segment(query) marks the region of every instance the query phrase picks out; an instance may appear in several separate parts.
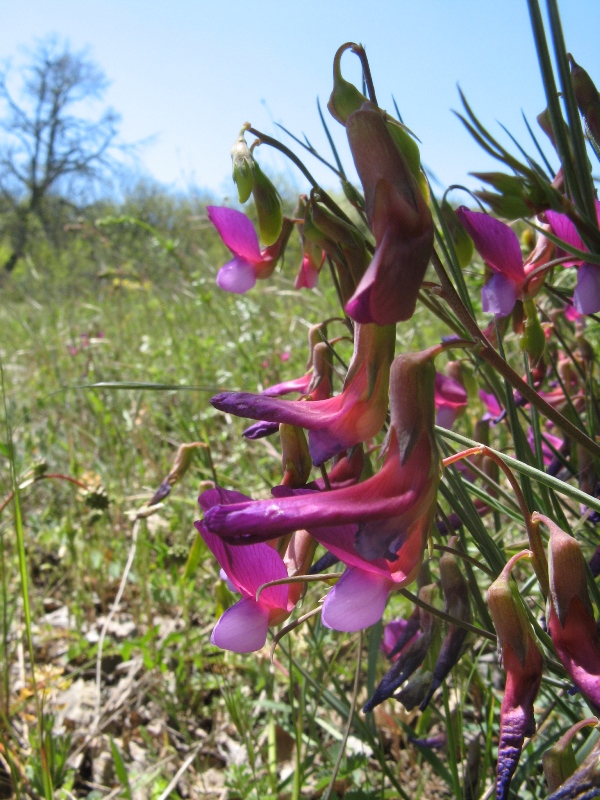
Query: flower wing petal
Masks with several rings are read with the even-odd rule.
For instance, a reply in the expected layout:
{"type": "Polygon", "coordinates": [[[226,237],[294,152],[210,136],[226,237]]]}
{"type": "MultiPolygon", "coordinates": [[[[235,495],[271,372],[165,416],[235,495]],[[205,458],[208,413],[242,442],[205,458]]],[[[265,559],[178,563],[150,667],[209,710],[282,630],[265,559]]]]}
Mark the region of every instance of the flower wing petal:
{"type": "Polygon", "coordinates": [[[600,311],[600,265],[584,263],[579,268],[577,274],[577,284],[573,298],[573,304],[576,310],[581,314],[592,314],[600,311]]]}
{"type": "Polygon", "coordinates": [[[481,292],[483,312],[484,311],[493,313],[496,317],[504,317],[509,315],[513,310],[517,297],[517,287],[513,281],[501,274],[496,273],[492,277],[482,288],[481,292]]]}
{"type": "Polygon", "coordinates": [[[228,262],[219,270],[216,280],[218,286],[223,290],[238,294],[242,294],[253,288],[256,282],[256,272],[255,267],[251,262],[240,256],[235,256],[232,260],[228,262]]]}
{"type": "Polygon", "coordinates": [[[377,623],[383,614],[389,593],[394,584],[391,580],[382,575],[364,571],[357,568],[351,568],[346,571],[336,585],[329,592],[323,606],[322,621],[325,626],[335,630],[349,632],[357,631],[377,623]]]}
{"type": "Polygon", "coordinates": [[[267,637],[269,613],[251,598],[244,598],[226,611],[221,617],[213,630],[210,641],[219,648],[240,653],[247,653],[259,650],[264,646],[267,637]]]}

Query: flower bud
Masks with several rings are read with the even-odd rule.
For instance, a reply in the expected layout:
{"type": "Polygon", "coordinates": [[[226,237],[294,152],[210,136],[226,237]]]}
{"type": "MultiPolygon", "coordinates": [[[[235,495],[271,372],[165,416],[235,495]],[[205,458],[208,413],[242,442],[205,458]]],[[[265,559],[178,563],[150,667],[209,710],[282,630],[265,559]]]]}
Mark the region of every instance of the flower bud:
{"type": "Polygon", "coordinates": [[[282,449],[282,461],[283,477],[282,484],[291,488],[298,488],[303,486],[307,483],[312,467],[312,463],[309,453],[307,440],[303,429],[293,425],[281,423],[279,427],[282,449]]]}
{"type": "Polygon", "coordinates": [[[569,55],[571,67],[571,78],[575,95],[579,109],[584,118],[588,135],[596,153],[600,158],[600,94],[586,71],[576,63],[573,57],[569,55]]]}
{"type": "Polygon", "coordinates": [[[522,178],[497,172],[488,173],[471,173],[476,177],[492,186],[498,193],[490,192],[486,190],[475,191],[475,195],[491,207],[496,214],[506,219],[512,220],[521,217],[528,217],[531,213],[531,209],[526,200],[527,188],[522,178]]]}
{"type": "MultiPolygon", "coordinates": [[[[442,589],[444,597],[444,612],[463,622],[471,622],[471,617],[467,583],[460,570],[457,558],[453,554],[445,552],[439,560],[439,566],[442,589]]],[[[460,657],[467,633],[466,629],[456,625],[450,624],[436,662],[430,687],[420,705],[421,712],[425,709],[435,692],[443,682],[460,657]]],[[[449,543],[453,545],[457,538],[452,538],[449,543]]]]}
{"type": "Polygon", "coordinates": [[[598,724],[598,720],[593,717],[574,724],[551,748],[544,752],[542,757],[544,773],[549,791],[553,792],[561,786],[577,769],[577,765],[571,741],[576,734],[584,727],[598,724]]]}
{"type": "Polygon", "coordinates": [[[258,162],[254,159],[254,177],[252,191],[257,211],[259,234],[262,241],[267,246],[275,243],[278,239],[282,230],[283,218],[282,202],[279,194],[272,183],[259,167],[258,162]]]}
{"type": "Polygon", "coordinates": [[[548,108],[547,108],[537,116],[537,121],[540,127],[550,140],[555,148],[556,150],[556,143],[548,108]]]}
{"type": "Polygon", "coordinates": [[[535,304],[533,300],[524,300],[523,305],[525,316],[524,329],[519,341],[521,350],[527,353],[529,360],[531,366],[535,366],[541,359],[545,351],[546,339],[544,330],[540,322],[535,304]]]}
{"type": "Polygon", "coordinates": [[[172,487],[182,479],[191,464],[194,450],[198,448],[207,447],[203,443],[196,442],[188,444],[183,444],[178,448],[172,468],[148,504],[148,506],[154,505],[166,498],[170,492],[172,487]]]}
{"type": "Polygon", "coordinates": [[[532,518],[543,523],[550,530],[549,549],[549,562],[550,584],[547,618],[549,632],[558,656],[572,680],[590,702],[600,709],[600,640],[587,587],[586,566],[580,546],[574,538],[563,531],[549,518],[536,513],[532,518]]]}
{"type": "Polygon", "coordinates": [[[418,294],[433,248],[433,220],[422,193],[403,155],[392,138],[381,111],[372,103],[365,103],[348,118],[346,129],[355,165],[364,189],[366,215],[376,243],[375,254],[353,297],[346,306],[347,313],[358,322],[374,322],[380,326],[410,319],[414,311],[418,294]]]}
{"type": "Polygon", "coordinates": [[[533,704],[541,682],[543,661],[516,587],[510,577],[512,566],[522,557],[532,557],[530,551],[522,551],[509,560],[499,576],[489,588],[487,594],[488,605],[498,637],[499,653],[507,676],[504,697],[502,703],[497,769],[497,800],[505,800],[508,794],[511,779],[516,769],[525,737],[532,736],[535,731],[533,704]]]}
{"type": "Polygon", "coordinates": [[[345,80],[341,73],[341,57],[346,50],[356,47],[355,43],[349,42],[342,45],[335,53],[333,67],[333,73],[334,85],[327,106],[331,114],[340,124],[345,125],[347,119],[350,114],[359,109],[367,99],[353,84],[345,80]]]}
{"type": "Polygon", "coordinates": [[[232,165],[232,177],[237,187],[239,200],[240,203],[245,203],[248,199],[252,191],[254,179],[254,161],[245,140],[243,130],[231,149],[232,165]]]}
{"type": "Polygon", "coordinates": [[[447,200],[443,199],[440,208],[441,215],[444,221],[460,267],[464,269],[470,264],[474,251],[474,246],[471,238],[460,221],[454,210],[447,200]]]}

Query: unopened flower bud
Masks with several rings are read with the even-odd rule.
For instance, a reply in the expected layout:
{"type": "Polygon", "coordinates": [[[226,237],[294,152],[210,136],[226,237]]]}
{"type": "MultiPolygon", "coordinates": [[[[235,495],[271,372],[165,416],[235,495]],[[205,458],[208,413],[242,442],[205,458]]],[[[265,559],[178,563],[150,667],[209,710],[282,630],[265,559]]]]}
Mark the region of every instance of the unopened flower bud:
{"type": "Polygon", "coordinates": [[[159,488],[155,493],[147,506],[153,506],[167,497],[170,492],[172,487],[182,479],[192,462],[193,453],[195,449],[207,447],[204,443],[197,442],[187,444],[183,444],[179,446],[171,469],[159,488]]]}
{"type": "Polygon", "coordinates": [[[527,353],[531,365],[534,366],[540,361],[545,351],[546,337],[538,316],[537,309],[533,300],[525,300],[523,306],[525,314],[525,318],[523,332],[520,338],[520,344],[521,350],[527,353]]]}
{"type": "Polygon", "coordinates": [[[245,203],[248,199],[252,191],[254,179],[254,161],[251,153],[247,145],[242,131],[231,149],[232,165],[232,177],[237,187],[239,200],[240,203],[245,203]]]}
{"type": "Polygon", "coordinates": [[[470,264],[474,251],[473,241],[460,221],[451,205],[444,199],[441,204],[440,211],[445,224],[460,267],[464,269],[470,264]]]}
{"type": "Polygon", "coordinates": [[[260,168],[258,162],[254,159],[254,177],[252,191],[257,211],[260,238],[265,245],[272,245],[277,241],[282,230],[283,220],[283,213],[281,197],[272,183],[260,168]]]}
{"type": "Polygon", "coordinates": [[[501,720],[498,750],[496,800],[505,800],[508,794],[511,779],[516,769],[525,737],[532,736],[535,731],[533,704],[541,682],[543,661],[515,584],[511,580],[511,570],[518,559],[533,555],[528,551],[524,551],[512,557],[487,592],[488,605],[498,637],[499,652],[507,677],[501,709],[501,720]]]}
{"type": "Polygon", "coordinates": [[[571,55],[569,55],[571,67],[571,78],[575,95],[579,109],[584,118],[588,135],[596,153],[600,158],[600,94],[587,72],[577,64],[571,55]]]}
{"type": "Polygon", "coordinates": [[[281,423],[279,427],[282,449],[282,461],[283,477],[282,484],[291,488],[298,488],[303,486],[307,483],[312,467],[312,463],[309,453],[307,440],[303,429],[293,425],[281,423]]]}
{"type": "Polygon", "coordinates": [[[598,724],[598,719],[592,717],[575,724],[550,748],[543,753],[542,760],[544,773],[549,791],[553,792],[561,786],[577,769],[577,765],[571,739],[584,727],[598,724]]]}
{"type": "Polygon", "coordinates": [[[564,532],[549,518],[536,513],[532,518],[543,523],[550,530],[549,555],[550,589],[547,615],[548,629],[558,656],[572,680],[591,703],[600,709],[600,640],[588,592],[585,561],[580,547],[575,538],[564,532]]]}
{"type": "Polygon", "coordinates": [[[556,143],[549,112],[547,108],[537,116],[537,121],[540,127],[550,140],[556,149],[556,143]]]}
{"type": "Polygon", "coordinates": [[[341,73],[341,57],[346,50],[356,47],[355,43],[349,42],[342,45],[335,53],[333,67],[333,75],[334,85],[327,106],[331,114],[340,124],[345,125],[346,121],[350,114],[359,109],[367,99],[353,84],[345,80],[341,73]]]}

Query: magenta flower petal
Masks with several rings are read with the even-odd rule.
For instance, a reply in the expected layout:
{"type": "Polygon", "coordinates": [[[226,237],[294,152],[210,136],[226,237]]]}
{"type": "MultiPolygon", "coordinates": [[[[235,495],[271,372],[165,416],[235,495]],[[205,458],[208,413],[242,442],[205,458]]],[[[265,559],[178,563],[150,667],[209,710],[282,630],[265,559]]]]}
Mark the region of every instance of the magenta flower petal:
{"type": "Polygon", "coordinates": [[[256,273],[254,265],[240,256],[237,256],[227,263],[219,270],[216,280],[218,286],[225,291],[242,294],[253,288],[256,282],[256,273]]]}
{"type": "Polygon", "coordinates": [[[504,409],[502,407],[499,403],[496,396],[481,389],[479,391],[479,396],[483,403],[487,407],[487,412],[482,419],[492,419],[501,415],[504,409]]]}
{"type": "Polygon", "coordinates": [[[572,221],[564,214],[550,210],[545,212],[547,220],[550,225],[554,235],[572,247],[581,250],[587,249],[583,243],[572,221]]]}
{"type": "Polygon", "coordinates": [[[265,396],[269,396],[274,397],[294,392],[297,392],[301,394],[306,394],[313,377],[313,372],[309,372],[298,378],[282,382],[268,387],[261,393],[265,396]]]}
{"type": "MultiPolygon", "coordinates": [[[[200,529],[202,537],[242,596],[254,598],[257,590],[263,583],[289,577],[284,563],[278,552],[267,544],[255,544],[239,547],[235,547],[227,544],[201,526],[200,529]]],[[[285,584],[266,588],[260,595],[259,603],[267,608],[288,608],[288,588],[285,584]]]]}
{"type": "Polygon", "coordinates": [[[504,275],[515,283],[521,283],[525,278],[522,254],[517,236],[511,228],[488,214],[480,212],[473,212],[461,205],[456,211],[457,215],[471,237],[478,252],[494,272],[504,275]]]}
{"type": "Polygon", "coordinates": [[[319,278],[320,269],[315,265],[311,258],[305,255],[302,260],[301,265],[294,284],[294,289],[306,288],[311,289],[317,286],[319,278]]]}
{"type": "Polygon", "coordinates": [[[509,315],[512,311],[516,302],[517,296],[517,285],[510,279],[501,274],[494,274],[488,282],[482,287],[481,294],[483,311],[492,313],[497,317],[504,317],[509,315]]]}
{"type": "Polygon", "coordinates": [[[250,598],[244,598],[226,611],[221,617],[214,628],[210,639],[211,643],[222,649],[240,653],[247,653],[259,650],[264,646],[267,639],[269,611],[250,598]]]}
{"type": "Polygon", "coordinates": [[[436,372],[435,379],[435,390],[434,399],[437,413],[436,418],[437,425],[450,429],[461,411],[465,409],[467,404],[468,398],[467,393],[463,386],[456,380],[439,372],[436,372]]]}
{"type": "Polygon", "coordinates": [[[309,429],[309,451],[314,463],[318,465],[345,449],[357,443],[355,432],[348,426],[344,406],[349,404],[350,398],[342,394],[327,400],[303,402],[284,400],[274,397],[241,392],[237,393],[230,392],[217,395],[209,401],[215,408],[239,416],[274,423],[286,423],[309,429]],[[328,427],[320,436],[315,437],[314,433],[328,427]]]}
{"type": "Polygon", "coordinates": [[[234,254],[251,263],[260,264],[263,260],[257,235],[252,223],[242,212],[225,207],[207,206],[208,218],[216,227],[224,243],[234,254]]]}
{"type": "MultiPolygon", "coordinates": [[[[313,462],[318,466],[336,454],[376,435],[384,424],[387,407],[390,362],[393,354],[394,330],[392,326],[382,328],[375,325],[355,327],[355,350],[342,393],[333,398],[305,401],[292,401],[248,393],[222,393],[212,398],[210,402],[216,408],[239,416],[272,422],[292,424],[309,430],[309,451],[313,462]]],[[[322,383],[328,390],[329,384],[322,383]]]]}
{"type": "Polygon", "coordinates": [[[573,298],[573,304],[576,310],[581,314],[592,314],[600,311],[600,265],[584,263],[578,268],[577,277],[577,284],[573,298]]]}
{"type": "Polygon", "coordinates": [[[389,593],[394,586],[394,582],[384,576],[355,568],[346,570],[336,585],[330,590],[323,604],[322,621],[325,626],[338,631],[353,632],[371,626],[380,620],[383,614],[389,593]]]}
{"type": "MultiPolygon", "coordinates": [[[[263,583],[288,577],[287,570],[279,553],[267,544],[253,544],[241,547],[233,547],[208,531],[203,522],[196,522],[195,526],[220,565],[236,588],[244,597],[254,598],[257,590],[263,583]]],[[[219,489],[214,489],[203,493],[200,498],[200,503],[205,512],[216,505],[224,503],[225,505],[250,499],[241,493],[219,489]]],[[[288,588],[285,584],[266,588],[259,597],[259,604],[268,609],[288,609],[288,588]]]]}

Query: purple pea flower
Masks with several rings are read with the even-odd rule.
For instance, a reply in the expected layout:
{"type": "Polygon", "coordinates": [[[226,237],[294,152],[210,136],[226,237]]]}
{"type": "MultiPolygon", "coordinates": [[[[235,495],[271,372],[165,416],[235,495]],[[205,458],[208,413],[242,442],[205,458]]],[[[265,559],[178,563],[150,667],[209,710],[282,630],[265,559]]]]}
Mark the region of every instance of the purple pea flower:
{"type": "Polygon", "coordinates": [[[323,623],[337,630],[354,631],[375,623],[381,618],[390,590],[409,584],[415,578],[422,560],[426,537],[432,522],[439,479],[439,458],[433,430],[434,416],[433,387],[435,371],[432,360],[443,348],[437,345],[424,352],[398,355],[392,366],[390,385],[390,425],[382,469],[374,476],[353,486],[321,492],[305,489],[291,490],[281,486],[273,491],[275,499],[216,506],[208,510],[204,521],[207,529],[231,542],[245,543],[263,541],[303,528],[346,565],[347,570],[328,595],[323,608],[323,623]]]}
{"type": "Polygon", "coordinates": [[[332,398],[306,401],[291,401],[268,396],[248,393],[225,392],[211,398],[212,405],[218,409],[239,416],[275,423],[287,423],[309,429],[309,451],[314,464],[320,465],[338,453],[375,436],[383,426],[387,409],[389,370],[393,355],[395,331],[393,326],[357,325],[355,329],[355,350],[342,393],[332,398]]]}
{"type": "MultiPolygon", "coordinates": [[[[288,617],[295,604],[290,595],[290,587],[285,585],[272,586],[264,589],[256,601],[256,592],[261,585],[270,581],[288,577],[288,571],[279,553],[267,544],[254,544],[241,547],[234,547],[208,531],[203,522],[196,522],[195,526],[225,573],[229,582],[241,593],[242,599],[223,613],[212,633],[210,642],[223,649],[241,653],[256,651],[264,646],[269,625],[277,625],[288,617]]],[[[243,502],[251,499],[238,492],[216,488],[204,492],[198,500],[204,512],[216,505],[243,502]]]]}
{"type": "Polygon", "coordinates": [[[224,243],[235,257],[221,268],[217,276],[217,285],[223,290],[235,293],[243,294],[253,287],[258,279],[265,279],[271,276],[281,253],[284,249],[293,227],[293,222],[285,217],[280,235],[275,243],[261,250],[257,234],[251,222],[242,212],[225,207],[207,206],[208,217],[215,226],[224,243]]]}
{"type": "MultiPolygon", "coordinates": [[[[600,265],[588,263],[574,257],[565,263],[565,266],[578,266],[577,283],[573,298],[573,305],[580,314],[591,314],[600,311],[600,265]]],[[[573,222],[564,214],[550,210],[546,212],[546,217],[553,233],[567,244],[582,251],[588,250],[582,241],[573,222]]],[[[600,201],[596,200],[596,212],[600,222],[600,201]]]]}
{"type": "Polygon", "coordinates": [[[466,408],[468,399],[467,393],[463,386],[456,380],[439,372],[436,372],[435,381],[435,393],[434,397],[437,414],[436,417],[436,424],[447,429],[451,429],[457,418],[463,413],[466,408]]]}
{"type": "Polygon", "coordinates": [[[473,240],[475,247],[483,259],[493,272],[493,276],[482,288],[482,307],[484,311],[493,313],[498,317],[508,316],[512,311],[526,278],[521,250],[517,236],[511,228],[488,214],[471,211],[462,205],[455,213],[473,240]]]}

